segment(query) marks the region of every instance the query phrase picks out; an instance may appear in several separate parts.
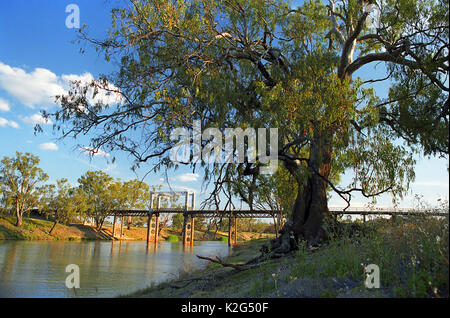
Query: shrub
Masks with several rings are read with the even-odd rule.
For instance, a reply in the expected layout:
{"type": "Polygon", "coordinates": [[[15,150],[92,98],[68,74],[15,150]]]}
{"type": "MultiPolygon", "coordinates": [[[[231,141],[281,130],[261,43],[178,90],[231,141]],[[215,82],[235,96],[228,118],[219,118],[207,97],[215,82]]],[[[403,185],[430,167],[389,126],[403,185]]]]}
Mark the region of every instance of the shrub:
{"type": "Polygon", "coordinates": [[[174,235],[169,235],[166,240],[166,241],[171,242],[178,242],[179,240],[178,236],[174,235]]]}

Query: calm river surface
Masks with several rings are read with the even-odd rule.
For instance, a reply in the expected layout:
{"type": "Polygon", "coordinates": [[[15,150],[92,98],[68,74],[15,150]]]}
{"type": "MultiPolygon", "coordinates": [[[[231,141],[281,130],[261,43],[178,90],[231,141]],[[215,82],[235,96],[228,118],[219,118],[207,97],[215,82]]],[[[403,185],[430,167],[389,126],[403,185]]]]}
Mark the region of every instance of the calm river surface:
{"type": "Polygon", "coordinates": [[[195,242],[194,247],[183,248],[182,243],[160,242],[155,250],[154,244],[150,244],[148,249],[146,242],[108,242],[102,241],[80,242],[40,242],[18,241],[0,241],[0,297],[111,297],[127,294],[177,276],[180,271],[196,269],[206,266],[206,261],[198,259],[195,255],[210,256],[228,256],[230,251],[226,243],[216,242],[195,242]],[[71,274],[65,271],[68,264],[78,264],[80,272],[80,289],[66,289],[65,280],[71,274]]]}

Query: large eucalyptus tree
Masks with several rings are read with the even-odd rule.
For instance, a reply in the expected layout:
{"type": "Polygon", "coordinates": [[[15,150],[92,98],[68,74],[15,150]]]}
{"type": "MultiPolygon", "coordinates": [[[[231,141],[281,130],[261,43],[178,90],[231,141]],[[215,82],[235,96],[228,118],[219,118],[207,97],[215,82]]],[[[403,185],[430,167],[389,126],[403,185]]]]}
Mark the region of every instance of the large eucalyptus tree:
{"type": "MultiPolygon", "coordinates": [[[[107,60],[116,60],[120,65],[116,73],[98,79],[88,85],[75,82],[70,93],[57,99],[62,107],[52,114],[43,114],[52,118],[63,137],[92,133],[91,149],[123,150],[134,156],[138,165],[156,158],[154,169],[178,165],[169,159],[169,152],[175,142],[168,137],[176,127],[192,128],[195,120],[199,120],[203,128],[278,128],[278,158],[282,164],[279,168],[289,171],[292,190],[296,196],[290,219],[282,230],[283,235],[273,243],[275,253],[286,252],[293,248],[289,237],[293,235],[314,244],[326,238],[328,220],[327,191],[334,191],[349,204],[354,191],[370,198],[382,193],[391,193],[394,198],[403,197],[414,175],[412,154],[416,149],[431,154],[448,155],[448,1],[383,0],[378,2],[352,0],[323,2],[318,0],[305,1],[297,7],[283,1],[259,0],[245,1],[231,0],[151,1],[137,0],[112,11],[112,27],[106,40],[90,39],[85,30],[80,33],[82,38],[89,41],[103,51],[107,60]],[[121,102],[113,106],[99,102],[91,103],[93,95],[104,90],[121,95],[121,102]],[[351,171],[355,177],[347,189],[336,187],[340,174],[351,171]],[[383,80],[389,88],[387,98],[377,97],[372,85],[383,80]],[[364,67],[379,63],[385,65],[386,74],[368,71],[362,77],[364,67]],[[367,23],[370,16],[375,16],[373,23],[367,23]]],[[[259,183],[265,180],[259,176],[260,160],[235,165],[191,163],[193,167],[203,166],[207,179],[214,181],[214,188],[209,201],[218,206],[221,192],[235,191],[252,207],[259,183]]]]}

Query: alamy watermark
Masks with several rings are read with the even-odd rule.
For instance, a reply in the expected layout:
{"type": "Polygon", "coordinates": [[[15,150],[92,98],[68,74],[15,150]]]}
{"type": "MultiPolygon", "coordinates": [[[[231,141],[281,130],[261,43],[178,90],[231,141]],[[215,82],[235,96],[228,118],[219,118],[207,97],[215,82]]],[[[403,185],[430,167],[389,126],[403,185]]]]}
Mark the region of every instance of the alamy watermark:
{"type": "Polygon", "coordinates": [[[172,131],[170,137],[171,141],[178,141],[170,151],[170,158],[173,162],[194,163],[202,161],[206,163],[242,163],[246,162],[253,163],[257,160],[264,165],[260,167],[260,173],[265,174],[274,173],[278,167],[278,128],[259,128],[256,130],[253,128],[228,128],[224,129],[224,133],[218,128],[207,128],[202,132],[201,122],[197,120],[193,124],[192,136],[186,128],[177,128],[172,131]],[[269,155],[267,155],[267,129],[269,132],[269,155]],[[202,141],[206,143],[202,147],[202,141]]]}
{"type": "Polygon", "coordinates": [[[70,289],[75,288],[80,288],[80,273],[79,266],[76,264],[68,264],[65,269],[66,273],[70,273],[66,278],[65,283],[66,287],[70,289]]]}
{"type": "Polygon", "coordinates": [[[370,289],[375,288],[380,288],[380,270],[378,265],[374,264],[369,264],[363,268],[366,276],[366,278],[364,282],[365,287],[370,289]]]}
{"type": "Polygon", "coordinates": [[[380,26],[380,20],[381,12],[380,8],[377,4],[373,3],[366,5],[364,9],[365,12],[369,13],[366,20],[366,25],[368,28],[373,27],[377,30],[380,26]]]}
{"type": "Polygon", "coordinates": [[[66,27],[70,29],[75,28],[80,28],[80,10],[78,5],[74,4],[69,4],[68,6],[67,4],[65,11],[66,13],[70,13],[66,18],[65,23],[66,27]]]}

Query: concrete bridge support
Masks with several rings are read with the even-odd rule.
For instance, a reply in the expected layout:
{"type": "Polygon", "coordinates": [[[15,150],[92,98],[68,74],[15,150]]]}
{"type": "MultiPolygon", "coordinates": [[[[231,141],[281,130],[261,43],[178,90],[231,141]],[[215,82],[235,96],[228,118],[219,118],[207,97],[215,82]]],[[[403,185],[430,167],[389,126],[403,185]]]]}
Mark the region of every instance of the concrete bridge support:
{"type": "MultiPolygon", "coordinates": [[[[195,221],[193,216],[190,216],[186,213],[184,213],[183,232],[183,242],[184,246],[189,245],[189,246],[193,246],[194,242],[194,227],[195,221]]],[[[194,209],[195,205],[195,193],[191,192],[185,192],[185,211],[192,210],[194,209]],[[189,200],[191,197],[191,205],[189,205],[189,200]]]]}
{"type": "Polygon", "coordinates": [[[123,222],[124,217],[122,216],[120,219],[121,226],[120,229],[120,240],[122,239],[123,233],[123,226],[124,220],[123,222]]]}
{"type": "Polygon", "coordinates": [[[185,214],[184,216],[183,229],[183,244],[193,246],[194,238],[194,217],[189,217],[189,216],[185,214]]]}
{"type": "Polygon", "coordinates": [[[159,213],[152,213],[148,216],[147,225],[147,243],[152,242],[156,243],[158,242],[159,234],[158,236],[159,230],[159,213]]]}
{"type": "Polygon", "coordinates": [[[147,243],[152,242],[156,243],[158,242],[159,234],[159,213],[153,211],[157,210],[156,211],[160,209],[161,201],[161,197],[157,195],[157,201],[156,208],[155,210],[153,206],[154,204],[154,197],[155,193],[151,192],[150,195],[150,203],[148,215],[147,226],[147,243]]]}
{"type": "Polygon", "coordinates": [[[117,216],[115,215],[114,214],[113,226],[112,231],[112,236],[114,240],[115,238],[115,232],[116,220],[117,216]]]}
{"type": "Polygon", "coordinates": [[[229,218],[229,222],[228,241],[228,246],[236,245],[237,243],[237,218],[235,217],[230,216],[229,218]]]}

